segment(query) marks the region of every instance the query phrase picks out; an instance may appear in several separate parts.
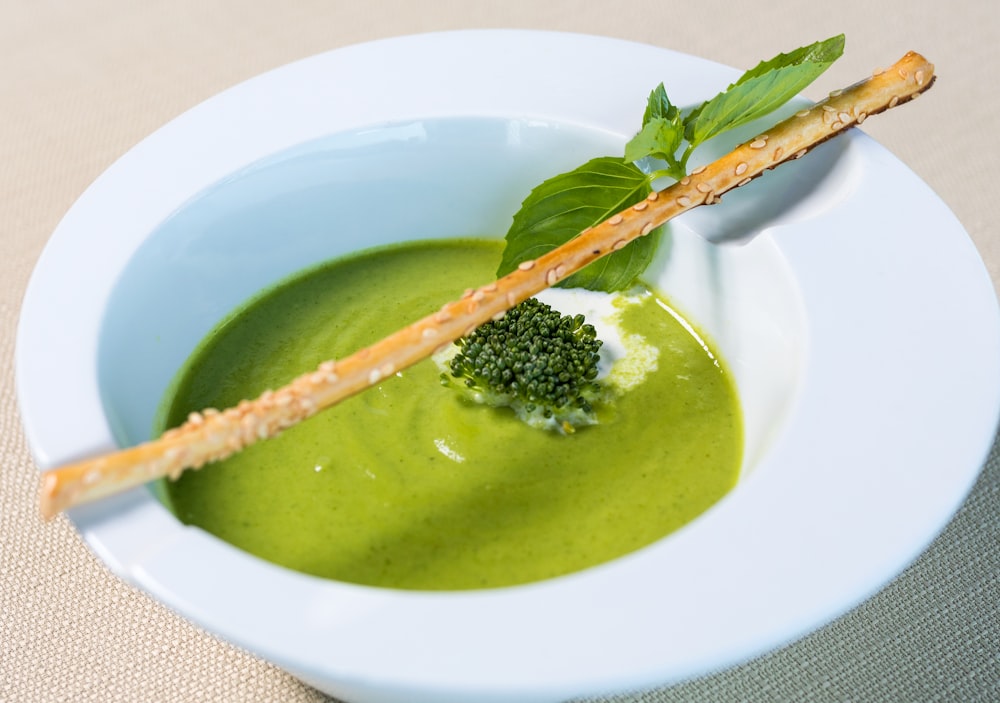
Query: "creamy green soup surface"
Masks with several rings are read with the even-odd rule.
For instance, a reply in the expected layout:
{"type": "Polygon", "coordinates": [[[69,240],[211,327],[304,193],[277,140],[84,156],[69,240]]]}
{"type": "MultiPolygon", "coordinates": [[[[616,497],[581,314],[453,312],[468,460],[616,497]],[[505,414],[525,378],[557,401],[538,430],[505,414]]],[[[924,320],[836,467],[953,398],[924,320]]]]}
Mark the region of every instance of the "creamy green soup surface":
{"type": "MultiPolygon", "coordinates": [[[[600,423],[569,435],[527,427],[509,410],[473,404],[440,382],[440,368],[429,359],[384,380],[375,387],[229,459],[164,484],[163,498],[178,518],[266,560],[313,575],[365,585],[406,589],[449,590],[507,586],[563,575],[616,558],[658,540],[698,516],[734,486],[741,462],[742,432],[738,401],[726,366],[668,310],[660,296],[648,295],[621,310],[621,327],[659,349],[655,369],[641,384],[599,409],[600,423]]],[[[491,279],[500,256],[500,242],[484,240],[446,240],[399,245],[358,254],[306,271],[254,298],[212,332],[189,359],[165,398],[157,431],[182,423],[191,410],[228,407],[284,384],[327,359],[342,357],[433,311],[465,290],[491,279]]]]}

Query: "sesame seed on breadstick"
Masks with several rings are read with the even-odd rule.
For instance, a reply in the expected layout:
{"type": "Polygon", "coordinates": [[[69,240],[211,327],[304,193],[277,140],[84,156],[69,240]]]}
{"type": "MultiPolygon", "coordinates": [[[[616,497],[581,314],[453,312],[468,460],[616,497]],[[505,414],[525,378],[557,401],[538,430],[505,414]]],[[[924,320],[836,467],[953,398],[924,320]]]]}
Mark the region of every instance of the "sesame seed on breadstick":
{"type": "Polygon", "coordinates": [[[210,409],[191,414],[184,424],[163,434],[160,438],[117,452],[43,472],[40,511],[46,520],[69,508],[166,476],[176,478],[185,470],[223,459],[253,443],[273,436],[316,413],[362,391],[399,370],[411,366],[522,301],[555,284],[603,256],[622,247],[683,212],[699,206],[718,203],[723,194],[746,183],[782,163],[802,157],[815,146],[878,113],[916,98],[934,82],[934,66],[912,51],[894,65],[842,90],[833,91],[825,100],[790,117],[667,188],[589,228],[569,242],[534,260],[524,261],[511,274],[473,290],[434,313],[341,360],[327,361],[284,387],[225,410],[210,409]]]}

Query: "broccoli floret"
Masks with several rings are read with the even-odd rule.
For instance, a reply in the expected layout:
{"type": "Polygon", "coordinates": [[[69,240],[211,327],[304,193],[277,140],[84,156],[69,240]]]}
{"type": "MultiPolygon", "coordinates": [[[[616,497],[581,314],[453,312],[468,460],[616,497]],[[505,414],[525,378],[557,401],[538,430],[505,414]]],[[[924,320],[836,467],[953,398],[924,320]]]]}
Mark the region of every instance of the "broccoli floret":
{"type": "Polygon", "coordinates": [[[520,418],[531,426],[571,433],[578,427],[596,423],[596,416],[592,404],[601,392],[597,380],[600,342],[593,326],[585,323],[584,315],[564,315],[534,298],[529,298],[506,312],[502,318],[484,324],[456,343],[457,349],[448,363],[450,374],[442,374],[443,383],[461,388],[476,401],[493,406],[510,406],[520,418]]]}

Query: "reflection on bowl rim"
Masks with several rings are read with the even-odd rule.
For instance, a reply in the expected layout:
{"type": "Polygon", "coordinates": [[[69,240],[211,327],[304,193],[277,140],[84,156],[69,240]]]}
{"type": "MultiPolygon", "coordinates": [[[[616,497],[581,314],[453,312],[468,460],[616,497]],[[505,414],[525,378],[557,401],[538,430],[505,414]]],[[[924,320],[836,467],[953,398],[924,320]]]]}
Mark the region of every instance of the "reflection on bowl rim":
{"type": "MultiPolygon", "coordinates": [[[[389,592],[329,582],[277,569],[232,550],[204,546],[205,535],[178,525],[141,490],[74,511],[70,518],[102,559],[125,577],[198,624],[244,646],[329,692],[356,700],[463,700],[471,696],[541,700],[678,680],[750,657],[820,625],[872,593],[908,563],[941,528],[969,490],[991,441],[1000,405],[1000,326],[991,282],[960,226],[930,190],[868,138],[855,133],[845,137],[863,166],[858,189],[842,206],[800,227],[788,225],[769,232],[797,279],[807,314],[809,350],[795,413],[751,479],[680,535],[605,566],[551,581],[495,591],[441,594],[389,592]],[[204,570],[209,567],[255,590],[205,593],[204,570]],[[907,234],[865,230],[894,202],[893,223],[907,234]],[[968,352],[946,381],[933,373],[952,359],[954,343],[968,352]],[[951,330],[949,345],[924,330],[924,324],[951,330]],[[912,392],[912,376],[928,370],[920,395],[912,392]],[[940,431],[931,443],[914,426],[940,431]],[[893,345],[905,345],[914,355],[901,360],[893,345]],[[148,534],[171,534],[170,541],[149,542],[148,534]]],[[[64,359],[72,340],[92,340],[113,281],[146,234],[193,194],[255,160],[315,136],[398,120],[452,116],[512,116],[583,125],[624,135],[633,130],[649,88],[663,79],[678,103],[692,102],[730,83],[736,72],[714,64],[653,47],[594,37],[533,32],[479,31],[405,37],[337,50],[260,76],[194,108],[141,143],[100,177],[62,221],[39,263],[25,298],[17,344],[18,393],[31,449],[42,468],[105,448],[110,441],[93,375],[96,350],[85,346],[64,359]],[[77,264],[93,260],[93,246],[79,233],[101,231],[110,242],[91,269],[77,264]],[[158,189],[139,178],[152,162],[157,165],[158,189]]]]}

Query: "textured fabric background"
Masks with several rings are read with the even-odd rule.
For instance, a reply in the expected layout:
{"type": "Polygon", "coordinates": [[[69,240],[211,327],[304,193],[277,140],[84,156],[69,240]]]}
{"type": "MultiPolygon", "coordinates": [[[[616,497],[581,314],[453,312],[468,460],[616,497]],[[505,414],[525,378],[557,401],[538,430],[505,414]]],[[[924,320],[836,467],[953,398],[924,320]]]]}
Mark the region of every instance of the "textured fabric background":
{"type": "MultiPolygon", "coordinates": [[[[298,58],[359,41],[433,30],[487,27],[539,28],[609,35],[668,47],[745,68],[772,53],[844,31],[849,39],[846,56],[807,93],[814,98],[915,48],[937,64],[940,81],[917,106],[865,124],[865,128],[931,184],[962,220],[1000,286],[1000,200],[997,196],[1000,99],[992,76],[1000,60],[1000,3],[984,0],[850,0],[831,5],[780,0],[767,3],[632,0],[628,3],[516,0],[506,2],[382,0],[366,3],[337,0],[88,0],[0,0],[0,622],[0,701],[322,701],[324,697],[267,664],[212,638],[118,580],[93,557],[64,518],[44,525],[36,515],[36,473],[22,434],[14,391],[14,338],[20,303],[33,265],[55,225],[83,190],[122,153],[175,115],[235,83],[298,58]]],[[[672,688],[602,701],[1000,701],[1000,580],[1000,448],[995,445],[978,484],[951,524],[915,563],[879,593],[842,618],[798,642],[734,669],[672,688]]]]}

